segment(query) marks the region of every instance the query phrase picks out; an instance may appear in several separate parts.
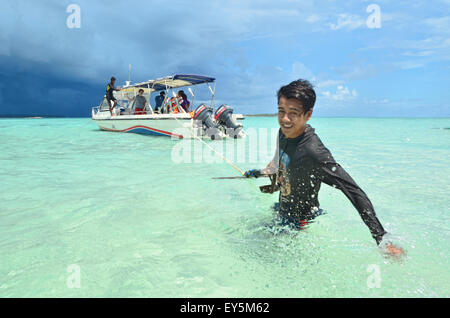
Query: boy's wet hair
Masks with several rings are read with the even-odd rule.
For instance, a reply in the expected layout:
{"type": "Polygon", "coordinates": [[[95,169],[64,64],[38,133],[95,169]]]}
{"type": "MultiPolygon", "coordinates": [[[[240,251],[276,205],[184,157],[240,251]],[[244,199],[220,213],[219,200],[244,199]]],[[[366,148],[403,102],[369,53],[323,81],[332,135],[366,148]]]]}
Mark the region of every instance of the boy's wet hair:
{"type": "Polygon", "coordinates": [[[302,107],[305,113],[309,111],[309,110],[313,108],[316,100],[316,94],[312,85],[309,81],[301,79],[289,83],[288,85],[282,86],[277,93],[278,103],[281,97],[288,99],[297,99],[302,103],[302,107]]]}
{"type": "Polygon", "coordinates": [[[139,89],[138,93],[143,92],[144,92],[144,89],[140,88],[142,89],[139,89]]]}

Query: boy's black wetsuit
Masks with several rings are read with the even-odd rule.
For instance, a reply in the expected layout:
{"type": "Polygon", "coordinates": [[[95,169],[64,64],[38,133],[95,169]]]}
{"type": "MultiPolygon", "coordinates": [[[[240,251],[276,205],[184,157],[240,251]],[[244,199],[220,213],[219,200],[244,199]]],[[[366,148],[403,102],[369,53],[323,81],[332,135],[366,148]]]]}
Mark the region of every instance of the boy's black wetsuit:
{"type": "Polygon", "coordinates": [[[349,175],[333,158],[330,152],[323,144],[311,126],[307,125],[306,131],[299,137],[292,139],[286,138],[280,128],[279,135],[279,149],[278,156],[274,160],[278,160],[279,165],[277,171],[276,180],[280,190],[278,214],[281,218],[295,225],[304,225],[306,221],[313,219],[319,211],[318,193],[322,182],[341,190],[347,197],[358,211],[364,222],[368,226],[373,237],[378,245],[386,232],[377,218],[373,207],[368,197],[349,175]]]}

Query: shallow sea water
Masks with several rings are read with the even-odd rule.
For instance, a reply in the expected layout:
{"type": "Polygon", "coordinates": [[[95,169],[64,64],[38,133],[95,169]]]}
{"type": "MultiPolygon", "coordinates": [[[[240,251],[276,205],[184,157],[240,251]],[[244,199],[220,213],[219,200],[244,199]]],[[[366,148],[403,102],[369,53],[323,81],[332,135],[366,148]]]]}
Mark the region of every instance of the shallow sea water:
{"type": "MultiPolygon", "coordinates": [[[[304,231],[275,235],[263,225],[273,218],[270,206],[277,201],[277,195],[261,194],[258,188],[268,180],[214,180],[210,178],[236,175],[236,171],[217,157],[209,154],[210,160],[194,160],[196,155],[204,155],[209,150],[197,141],[191,141],[185,153],[193,162],[175,160],[182,144],[169,138],[100,131],[91,119],[0,119],[0,297],[450,297],[449,250],[450,119],[399,119],[313,118],[310,122],[338,162],[346,169],[369,196],[383,225],[408,254],[401,262],[384,258],[358,214],[342,193],[323,184],[319,197],[321,206],[326,212],[304,231]],[[80,270],[80,288],[70,288],[74,273],[73,268],[80,270]]],[[[264,167],[273,155],[259,143],[257,147],[249,139],[226,142],[245,151],[244,160],[233,159],[242,170],[264,167]]],[[[246,118],[245,127],[262,135],[265,128],[277,128],[276,118],[246,118]]],[[[207,142],[219,150],[223,144],[207,142]]]]}

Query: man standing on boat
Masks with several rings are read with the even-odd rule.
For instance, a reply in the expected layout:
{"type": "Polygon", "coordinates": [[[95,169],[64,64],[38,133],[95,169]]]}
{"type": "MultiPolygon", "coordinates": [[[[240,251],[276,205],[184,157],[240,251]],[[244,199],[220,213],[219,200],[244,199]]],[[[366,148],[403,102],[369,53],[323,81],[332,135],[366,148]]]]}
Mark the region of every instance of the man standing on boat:
{"type": "Polygon", "coordinates": [[[278,99],[278,120],[280,127],[278,138],[277,152],[273,160],[265,169],[259,170],[255,169],[246,172],[244,176],[257,178],[262,175],[271,175],[272,185],[264,191],[271,193],[280,189],[279,202],[277,208],[279,223],[298,229],[302,228],[317,216],[321,214],[319,207],[318,194],[322,182],[341,190],[347,197],[358,211],[362,219],[369,229],[377,244],[383,243],[388,253],[392,255],[400,255],[404,253],[402,249],[382,238],[387,234],[376,215],[373,207],[368,197],[343,168],[335,161],[330,152],[323,144],[311,126],[307,124],[312,114],[316,98],[315,92],[311,84],[305,80],[298,80],[280,88],[277,95],[278,99]]]}
{"type": "Polygon", "coordinates": [[[119,91],[122,89],[118,88],[115,88],[116,77],[111,77],[111,79],[110,83],[107,84],[106,91],[106,98],[108,102],[109,106],[109,110],[112,117],[112,111],[117,105],[117,100],[114,96],[113,92],[115,91],[119,91]],[[111,102],[113,102],[113,106],[111,106],[111,102]]]}

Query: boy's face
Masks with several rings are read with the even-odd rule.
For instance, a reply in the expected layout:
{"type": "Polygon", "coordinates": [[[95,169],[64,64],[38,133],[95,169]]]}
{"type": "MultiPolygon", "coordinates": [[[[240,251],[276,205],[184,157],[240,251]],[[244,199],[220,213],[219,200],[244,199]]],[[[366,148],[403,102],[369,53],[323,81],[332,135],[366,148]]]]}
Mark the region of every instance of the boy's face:
{"type": "Polygon", "coordinates": [[[299,136],[304,132],[307,122],[310,118],[312,114],[312,109],[305,114],[302,105],[301,101],[294,99],[287,99],[283,96],[279,98],[278,107],[278,121],[281,129],[284,135],[288,138],[295,138],[299,136]]]}

